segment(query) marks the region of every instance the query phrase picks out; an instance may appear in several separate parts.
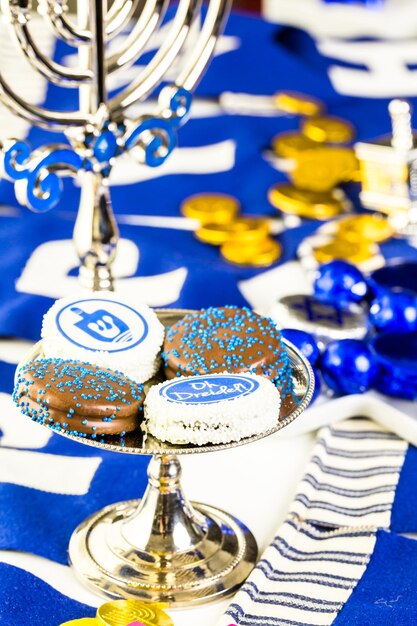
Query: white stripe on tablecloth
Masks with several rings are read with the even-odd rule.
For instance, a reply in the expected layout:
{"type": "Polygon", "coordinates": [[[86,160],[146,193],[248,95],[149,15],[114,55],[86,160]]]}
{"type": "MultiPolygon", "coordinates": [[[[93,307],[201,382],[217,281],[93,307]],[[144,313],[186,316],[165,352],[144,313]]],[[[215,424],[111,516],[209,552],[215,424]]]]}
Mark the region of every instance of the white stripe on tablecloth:
{"type": "Polygon", "coordinates": [[[389,528],[392,506],[398,481],[408,446],[406,442],[376,423],[366,419],[350,419],[322,429],[291,509],[292,513],[306,520],[328,526],[374,526],[382,528],[389,528]]]}
{"type": "MultiPolygon", "coordinates": [[[[16,92],[26,101],[36,104],[44,103],[47,87],[47,81],[36,71],[30,65],[11,37],[6,23],[0,21],[0,69],[5,78],[16,92]]],[[[0,103],[0,141],[9,138],[25,138],[32,125],[12,113],[0,103]]],[[[31,29],[38,45],[47,56],[53,55],[55,44],[55,38],[48,24],[35,16],[31,21],[31,29]]]]}
{"type": "Polygon", "coordinates": [[[284,523],[274,540],[264,553],[262,558],[219,622],[218,626],[227,626],[232,622],[244,626],[329,626],[348,599],[353,589],[364,573],[375,545],[376,530],[368,528],[342,528],[324,533],[311,525],[293,518],[284,523]]]}
{"type": "Polygon", "coordinates": [[[85,457],[78,457],[66,456],[35,451],[21,450],[0,447],[0,482],[9,483],[56,494],[80,496],[87,494],[102,460],[99,456],[85,457]]]}

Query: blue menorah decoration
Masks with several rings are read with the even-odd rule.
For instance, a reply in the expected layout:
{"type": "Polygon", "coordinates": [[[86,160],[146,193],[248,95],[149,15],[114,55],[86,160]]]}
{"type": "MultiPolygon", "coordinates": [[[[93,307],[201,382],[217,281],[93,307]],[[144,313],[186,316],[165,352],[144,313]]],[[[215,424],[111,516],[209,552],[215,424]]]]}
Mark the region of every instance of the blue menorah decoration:
{"type": "Polygon", "coordinates": [[[48,58],[38,47],[32,21],[31,0],[2,0],[1,9],[18,48],[30,65],[50,82],[62,88],[78,89],[79,110],[62,112],[25,102],[0,73],[0,103],[33,124],[49,130],[63,132],[69,143],[47,144],[33,151],[26,142],[14,138],[5,142],[0,151],[0,173],[14,184],[17,199],[34,211],[42,212],[53,208],[60,200],[63,188],[62,178],[68,176],[77,177],[81,188],[80,206],[74,232],[74,241],[80,260],[80,279],[85,287],[96,290],[113,288],[112,265],[116,254],[118,231],[111,204],[108,178],[116,159],[127,151],[138,163],[155,168],[164,162],[176,146],[178,128],[186,119],[190,110],[193,91],[211,58],[217,37],[222,30],[231,0],[210,0],[203,16],[202,3],[197,0],[180,0],[163,42],[146,66],[138,69],[137,77],[113,96],[108,96],[107,83],[109,76],[134,64],[146,51],[146,46],[163,21],[169,4],[169,0],[114,0],[108,9],[107,0],[78,0],[76,19],[69,14],[66,0],[39,0],[38,10],[59,38],[78,50],[78,64],[76,68],[68,67],[48,58]],[[147,99],[159,86],[174,63],[178,69],[174,84],[165,85],[159,92],[156,105],[149,103],[150,113],[137,117],[131,115],[132,106],[147,99]],[[115,52],[107,50],[107,43],[125,28],[131,20],[132,26],[130,33],[115,52]],[[195,41],[183,51],[191,32],[197,33],[195,41]],[[199,22],[201,26],[198,32],[192,26],[199,22]]]}

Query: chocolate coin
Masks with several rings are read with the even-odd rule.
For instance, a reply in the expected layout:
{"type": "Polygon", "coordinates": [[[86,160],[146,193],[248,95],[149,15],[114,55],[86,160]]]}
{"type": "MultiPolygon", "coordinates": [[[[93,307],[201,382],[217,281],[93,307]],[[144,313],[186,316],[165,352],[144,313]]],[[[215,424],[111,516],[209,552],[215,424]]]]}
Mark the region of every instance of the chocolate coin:
{"type": "Polygon", "coordinates": [[[302,133],[311,140],[322,143],[331,143],[342,144],[351,142],[354,138],[355,134],[355,130],[352,124],[346,120],[337,117],[325,116],[317,116],[319,117],[309,118],[304,120],[301,127],[302,133]]]}
{"type": "Polygon", "coordinates": [[[354,151],[350,148],[340,147],[322,146],[318,149],[312,150],[306,150],[299,155],[293,168],[290,173],[290,177],[295,186],[298,188],[319,192],[327,192],[331,190],[340,183],[356,179],[358,168],[358,163],[354,151]]]}
{"type": "Polygon", "coordinates": [[[378,252],[378,248],[367,241],[349,241],[342,239],[335,238],[335,239],[321,246],[314,248],[313,252],[314,256],[318,263],[326,263],[338,259],[346,261],[354,264],[359,264],[371,258],[378,252]]]}
{"type": "Polygon", "coordinates": [[[250,267],[266,267],[273,264],[280,258],[282,251],[280,244],[273,239],[268,237],[252,244],[242,244],[241,242],[227,241],[221,248],[221,253],[224,258],[233,264],[250,267]]]}
{"type": "Polygon", "coordinates": [[[356,215],[342,220],[338,223],[338,235],[342,238],[353,241],[362,240],[378,243],[386,240],[393,236],[394,231],[388,220],[382,216],[377,214],[356,215]]]}
{"type": "Polygon", "coordinates": [[[161,609],[167,607],[167,605],[148,603],[135,600],[117,600],[104,603],[97,611],[97,624],[101,626],[127,626],[133,622],[137,621],[145,626],[173,626],[172,619],[161,609]]]}
{"type": "Polygon", "coordinates": [[[335,190],[328,192],[319,192],[300,189],[288,184],[282,183],[270,188],[268,195],[268,199],[273,206],[283,212],[308,219],[314,219],[323,220],[330,219],[340,214],[344,208],[344,204],[339,193],[335,190]]]}
{"type": "Polygon", "coordinates": [[[279,109],[287,113],[309,117],[310,116],[316,116],[323,112],[325,108],[324,103],[312,96],[297,92],[289,91],[282,91],[274,95],[274,102],[279,109]]]}
{"type": "Polygon", "coordinates": [[[240,209],[239,201],[232,196],[224,194],[214,194],[198,194],[185,199],[181,206],[181,213],[186,217],[195,219],[203,223],[227,223],[236,216],[240,209]]]}
{"type": "Polygon", "coordinates": [[[281,158],[298,159],[300,155],[306,150],[313,150],[318,147],[318,144],[307,137],[298,132],[291,131],[282,133],[275,136],[272,141],[272,147],[275,153],[281,158]]]}

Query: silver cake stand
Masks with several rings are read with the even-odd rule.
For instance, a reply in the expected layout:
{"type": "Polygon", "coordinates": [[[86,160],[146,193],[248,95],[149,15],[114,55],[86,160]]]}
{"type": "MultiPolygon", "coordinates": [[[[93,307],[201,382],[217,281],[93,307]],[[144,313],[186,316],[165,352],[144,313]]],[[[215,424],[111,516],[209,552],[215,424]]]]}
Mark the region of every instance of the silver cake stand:
{"type": "MultiPolygon", "coordinates": [[[[189,502],[181,488],[181,469],[179,455],[208,453],[248,444],[279,431],[299,416],[310,403],[314,389],[314,376],[310,364],[291,343],[284,341],[289,354],[295,395],[283,399],[278,424],[272,429],[233,443],[203,446],[187,445],[174,445],[160,441],[138,430],[125,436],[123,446],[119,436],[105,436],[105,443],[62,433],[58,433],[83,444],[120,453],[152,456],[148,469],[149,482],[143,498],[110,505],[85,520],[73,533],[69,546],[70,561],[76,575],[88,588],[108,598],[132,598],[156,602],[168,602],[173,608],[204,603],[232,593],[243,583],[256,563],[258,552],[255,538],[242,522],[226,512],[205,504],[189,502]]],[[[172,324],[188,311],[173,310],[156,310],[159,318],[164,325],[172,324]]],[[[41,341],[35,347],[25,362],[42,355],[41,341]]]]}

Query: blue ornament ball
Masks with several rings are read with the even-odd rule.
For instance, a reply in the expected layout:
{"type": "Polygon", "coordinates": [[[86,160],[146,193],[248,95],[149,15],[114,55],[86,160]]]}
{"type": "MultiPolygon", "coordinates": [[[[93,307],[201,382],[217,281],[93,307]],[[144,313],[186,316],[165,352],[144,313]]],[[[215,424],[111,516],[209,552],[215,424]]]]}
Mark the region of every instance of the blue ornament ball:
{"type": "Polygon", "coordinates": [[[334,341],[328,344],[321,357],[321,372],[324,380],[328,387],[338,395],[346,395],[363,393],[371,388],[377,373],[377,368],[373,354],[366,344],[362,341],[350,339],[343,339],[345,340],[334,341]]]}
{"type": "Polygon", "coordinates": [[[316,270],[314,280],[314,293],[319,299],[344,304],[352,302],[360,302],[366,296],[368,288],[367,283],[362,273],[353,265],[341,260],[336,260],[322,265],[316,270]]]}
{"type": "Polygon", "coordinates": [[[293,343],[295,347],[299,349],[302,354],[307,358],[312,366],[316,363],[320,355],[320,351],[314,338],[310,333],[295,329],[283,329],[281,332],[284,338],[293,343]]]}
{"type": "Polygon", "coordinates": [[[369,313],[369,319],[371,323],[378,331],[391,332],[407,332],[417,330],[417,296],[413,293],[405,290],[386,292],[379,295],[372,301],[369,313]]]}

